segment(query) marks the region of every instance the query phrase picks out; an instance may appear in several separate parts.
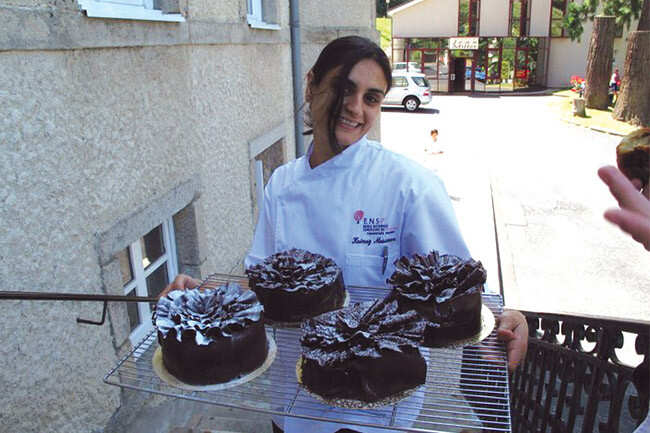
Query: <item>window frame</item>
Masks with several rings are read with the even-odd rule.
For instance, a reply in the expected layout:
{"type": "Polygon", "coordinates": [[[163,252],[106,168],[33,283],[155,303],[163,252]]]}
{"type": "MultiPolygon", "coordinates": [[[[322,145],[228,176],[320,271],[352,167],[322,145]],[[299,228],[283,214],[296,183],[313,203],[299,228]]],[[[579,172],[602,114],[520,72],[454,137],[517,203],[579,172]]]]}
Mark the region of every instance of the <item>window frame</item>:
{"type": "Polygon", "coordinates": [[[158,9],[154,9],[154,0],[117,0],[113,1],[103,0],[78,0],[79,8],[84,11],[89,18],[99,18],[120,19],[150,21],[177,22],[186,22],[185,17],[180,13],[166,13],[158,9]]]}
{"type": "Polygon", "coordinates": [[[560,0],[564,2],[564,9],[561,18],[553,19],[553,0],[551,0],[550,3],[549,27],[549,31],[548,33],[550,38],[567,38],[566,30],[562,24],[566,16],[568,10],[568,6],[571,0],[560,0]],[[560,21],[561,35],[559,36],[553,36],[553,23],[560,21]]]}
{"type": "Polygon", "coordinates": [[[508,35],[508,37],[528,37],[530,32],[531,10],[531,6],[532,0],[510,0],[509,5],[508,35]],[[514,21],[513,17],[514,5],[516,1],[520,4],[519,27],[520,32],[519,35],[513,35],[513,25],[514,21]]]}
{"type": "Polygon", "coordinates": [[[278,24],[267,22],[264,11],[264,0],[247,0],[247,10],[248,12],[246,16],[247,22],[251,28],[267,30],[280,30],[281,28],[278,24]]]}
{"type": "MultiPolygon", "coordinates": [[[[142,264],[142,253],[140,241],[146,234],[140,237],[127,247],[129,254],[132,277],[130,281],[123,285],[124,295],[129,295],[130,292],[135,291],[135,296],[148,296],[147,283],[147,277],[164,265],[167,269],[168,283],[172,281],[178,274],[178,268],[173,217],[169,217],[159,225],[161,229],[165,253],[160,256],[156,260],[145,267],[142,264]]],[[[134,346],[142,341],[153,329],[153,324],[151,318],[152,312],[149,303],[143,302],[137,302],[139,324],[130,332],[129,337],[130,342],[134,346]]]]}
{"type": "Polygon", "coordinates": [[[481,9],[480,0],[458,0],[458,6],[457,29],[457,36],[462,37],[478,37],[480,34],[480,21],[481,9]],[[460,30],[462,22],[461,21],[461,4],[466,1],[468,5],[468,13],[466,25],[467,25],[467,34],[461,34],[460,30]],[[476,5],[476,13],[474,17],[473,10],[472,5],[474,2],[476,5]],[[473,18],[475,18],[475,28],[473,33],[472,31],[472,24],[473,18]]]}

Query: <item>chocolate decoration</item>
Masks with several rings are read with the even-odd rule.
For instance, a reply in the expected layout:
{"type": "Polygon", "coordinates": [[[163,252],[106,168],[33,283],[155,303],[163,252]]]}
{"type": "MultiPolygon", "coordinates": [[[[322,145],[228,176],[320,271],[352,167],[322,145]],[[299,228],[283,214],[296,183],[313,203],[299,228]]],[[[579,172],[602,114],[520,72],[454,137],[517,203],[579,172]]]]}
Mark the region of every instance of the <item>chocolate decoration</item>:
{"type": "Polygon", "coordinates": [[[332,259],[300,249],[292,249],[268,256],[262,263],[253,266],[246,270],[250,283],[251,290],[255,291],[260,301],[264,305],[266,317],[277,322],[298,322],[304,319],[341,307],[344,301],[345,293],[342,271],[332,259]]]}
{"type": "Polygon", "coordinates": [[[260,321],[264,311],[254,292],[248,290],[244,290],[235,282],[212,289],[174,290],[158,301],[153,317],[154,324],[164,338],[171,330],[175,330],[176,339],[180,342],[184,338],[194,337],[196,345],[206,345],[213,341],[219,336],[230,337],[235,330],[243,329],[248,323],[260,321]]]}
{"type": "Polygon", "coordinates": [[[424,383],[426,375],[426,364],[417,346],[424,332],[424,324],[414,311],[399,314],[397,301],[378,300],[374,302],[357,303],[347,308],[327,313],[303,322],[301,383],[311,391],[325,398],[339,398],[366,401],[376,401],[424,383]]]}

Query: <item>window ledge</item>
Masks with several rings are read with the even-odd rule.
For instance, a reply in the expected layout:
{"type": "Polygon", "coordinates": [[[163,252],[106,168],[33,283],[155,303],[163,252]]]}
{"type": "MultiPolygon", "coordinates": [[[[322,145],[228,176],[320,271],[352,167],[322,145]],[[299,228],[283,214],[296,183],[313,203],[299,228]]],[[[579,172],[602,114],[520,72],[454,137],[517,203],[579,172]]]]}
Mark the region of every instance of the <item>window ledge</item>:
{"type": "Polygon", "coordinates": [[[94,0],[78,0],[81,9],[86,11],[87,16],[93,18],[104,18],[123,19],[153,21],[178,22],[186,22],[182,14],[168,14],[164,13],[159,10],[150,9],[146,9],[142,6],[138,6],[120,5],[101,2],[94,0]]]}
{"type": "Polygon", "coordinates": [[[267,23],[263,21],[259,20],[254,17],[250,15],[247,15],[247,21],[249,25],[251,28],[267,30],[281,30],[281,26],[277,24],[267,23]]]}

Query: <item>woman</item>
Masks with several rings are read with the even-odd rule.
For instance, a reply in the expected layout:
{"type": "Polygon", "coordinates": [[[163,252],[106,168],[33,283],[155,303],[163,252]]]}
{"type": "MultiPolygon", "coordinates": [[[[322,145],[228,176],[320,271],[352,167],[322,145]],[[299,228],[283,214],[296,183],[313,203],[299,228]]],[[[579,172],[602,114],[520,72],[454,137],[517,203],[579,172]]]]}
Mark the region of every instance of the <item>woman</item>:
{"type": "MultiPolygon", "coordinates": [[[[390,88],[392,73],[386,54],[374,42],[361,37],[349,36],[334,40],[325,47],[307,76],[305,100],[308,104],[307,123],[313,136],[307,154],[275,170],[265,189],[264,206],[260,213],[252,247],[245,261],[246,268],[259,262],[271,254],[292,248],[300,248],[332,258],[342,268],[346,285],[383,287],[394,268],[393,262],[401,256],[436,250],[466,258],[471,256],[460,233],[453,209],[443,184],[433,173],[416,163],[385,149],[378,143],[370,141],[365,137],[379,116],[383,99],[390,88]]],[[[526,322],[519,312],[507,312],[500,320],[500,334],[509,344],[510,361],[515,365],[524,356],[527,338],[526,322]]],[[[284,426],[287,432],[306,431],[306,423],[310,422],[309,431],[332,433],[343,426],[288,418],[284,426]]],[[[198,282],[182,275],[168,289],[195,286],[198,282]]],[[[363,431],[379,431],[359,427],[363,431]]]]}

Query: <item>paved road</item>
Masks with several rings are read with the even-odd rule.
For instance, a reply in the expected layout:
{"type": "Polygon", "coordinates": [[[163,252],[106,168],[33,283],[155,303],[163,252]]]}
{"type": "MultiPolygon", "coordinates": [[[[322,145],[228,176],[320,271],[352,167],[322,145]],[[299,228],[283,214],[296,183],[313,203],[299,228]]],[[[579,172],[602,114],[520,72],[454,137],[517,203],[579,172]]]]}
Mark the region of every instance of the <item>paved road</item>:
{"type": "Polygon", "coordinates": [[[397,108],[382,109],[382,141],[386,147],[404,154],[437,171],[444,180],[457,212],[460,224],[473,256],[483,262],[489,273],[488,288],[499,290],[499,278],[493,220],[495,214],[499,245],[502,279],[506,305],[517,308],[537,311],[568,312],[646,320],[650,319],[650,253],[603,219],[603,210],[616,204],[596,175],[597,167],[615,163],[615,147],[621,138],[570,125],[553,118],[546,107],[553,96],[499,97],[437,96],[420,113],[407,113],[397,108]],[[432,128],[437,128],[445,151],[442,155],[425,156],[422,149],[432,128]]]}

